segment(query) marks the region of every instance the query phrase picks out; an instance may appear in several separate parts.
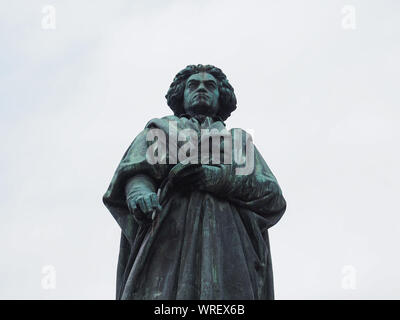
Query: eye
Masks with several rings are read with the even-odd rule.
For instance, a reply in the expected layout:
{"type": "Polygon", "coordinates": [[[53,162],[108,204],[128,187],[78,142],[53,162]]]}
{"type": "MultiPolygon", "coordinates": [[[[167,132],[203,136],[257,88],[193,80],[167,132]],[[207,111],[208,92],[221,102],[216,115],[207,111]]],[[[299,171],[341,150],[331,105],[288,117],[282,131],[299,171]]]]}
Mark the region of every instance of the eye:
{"type": "Polygon", "coordinates": [[[207,85],[207,87],[211,89],[215,89],[216,88],[216,84],[213,82],[208,82],[207,85]]]}
{"type": "Polygon", "coordinates": [[[192,89],[194,89],[196,87],[196,83],[192,81],[187,84],[187,88],[192,89]]]}

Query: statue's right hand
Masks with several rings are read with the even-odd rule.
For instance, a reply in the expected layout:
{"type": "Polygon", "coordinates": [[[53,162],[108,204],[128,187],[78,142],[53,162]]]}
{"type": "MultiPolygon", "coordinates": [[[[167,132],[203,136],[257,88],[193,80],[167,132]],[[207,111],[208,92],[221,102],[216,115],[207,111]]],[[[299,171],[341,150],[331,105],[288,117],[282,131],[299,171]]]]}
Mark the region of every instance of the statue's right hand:
{"type": "Polygon", "coordinates": [[[128,199],[127,203],[130,211],[138,221],[146,222],[151,222],[151,216],[154,210],[161,210],[162,208],[160,204],[156,193],[152,192],[151,193],[147,193],[139,196],[134,199],[128,199]]]}

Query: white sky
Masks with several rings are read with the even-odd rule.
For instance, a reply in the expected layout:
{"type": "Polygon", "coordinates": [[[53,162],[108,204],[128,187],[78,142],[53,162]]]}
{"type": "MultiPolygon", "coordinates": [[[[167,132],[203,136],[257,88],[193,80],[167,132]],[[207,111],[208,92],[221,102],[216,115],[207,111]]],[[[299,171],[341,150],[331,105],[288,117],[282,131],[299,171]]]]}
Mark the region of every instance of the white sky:
{"type": "Polygon", "coordinates": [[[229,128],[237,127],[254,130],[254,142],[278,179],[288,203],[288,209],[281,221],[270,230],[276,299],[391,299],[400,297],[399,218],[399,142],[400,2],[392,0],[270,1],[152,1],[2,0],[0,4],[0,131],[1,135],[0,182],[1,201],[0,248],[0,299],[113,299],[119,242],[119,228],[102,203],[101,198],[122,155],[133,139],[150,119],[170,114],[164,96],[174,75],[188,64],[213,64],[225,71],[238,97],[238,108],[227,122],[229,128]],[[42,7],[52,4],[56,10],[56,30],[42,29],[42,7]],[[342,7],[352,4],[356,11],[356,30],[344,29],[342,7]],[[56,289],[42,288],[43,266],[54,266],[56,273],[56,289]],[[342,284],[353,280],[356,287],[352,291],[342,284]]]}

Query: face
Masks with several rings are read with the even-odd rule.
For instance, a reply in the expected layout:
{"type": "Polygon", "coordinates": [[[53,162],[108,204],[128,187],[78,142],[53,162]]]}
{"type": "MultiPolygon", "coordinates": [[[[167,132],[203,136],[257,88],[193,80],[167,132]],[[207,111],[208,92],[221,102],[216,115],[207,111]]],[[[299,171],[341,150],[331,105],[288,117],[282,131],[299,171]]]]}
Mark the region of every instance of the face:
{"type": "Polygon", "coordinates": [[[187,80],[184,92],[184,107],[185,113],[192,115],[201,114],[211,116],[213,116],[217,114],[219,107],[219,97],[218,84],[216,79],[211,74],[204,72],[191,75],[187,80]]]}

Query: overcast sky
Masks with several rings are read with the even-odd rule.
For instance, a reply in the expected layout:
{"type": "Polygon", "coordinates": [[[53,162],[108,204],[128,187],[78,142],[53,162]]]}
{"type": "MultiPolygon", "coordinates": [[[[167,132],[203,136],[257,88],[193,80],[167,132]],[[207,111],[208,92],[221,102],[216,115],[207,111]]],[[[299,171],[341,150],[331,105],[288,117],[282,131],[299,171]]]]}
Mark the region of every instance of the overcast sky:
{"type": "Polygon", "coordinates": [[[400,159],[399,146],[400,2],[395,0],[209,1],[154,1],[2,0],[0,4],[0,131],[1,135],[0,182],[1,201],[0,246],[0,299],[114,299],[120,230],[101,200],[116,167],[127,147],[150,119],[170,114],[164,96],[175,74],[189,64],[214,64],[225,72],[236,91],[238,108],[227,121],[228,128],[238,127],[252,131],[255,144],[276,176],[287,200],[288,208],[281,221],[270,230],[276,299],[385,299],[400,298],[400,262],[398,246],[400,242],[399,167],[400,159]]]}

